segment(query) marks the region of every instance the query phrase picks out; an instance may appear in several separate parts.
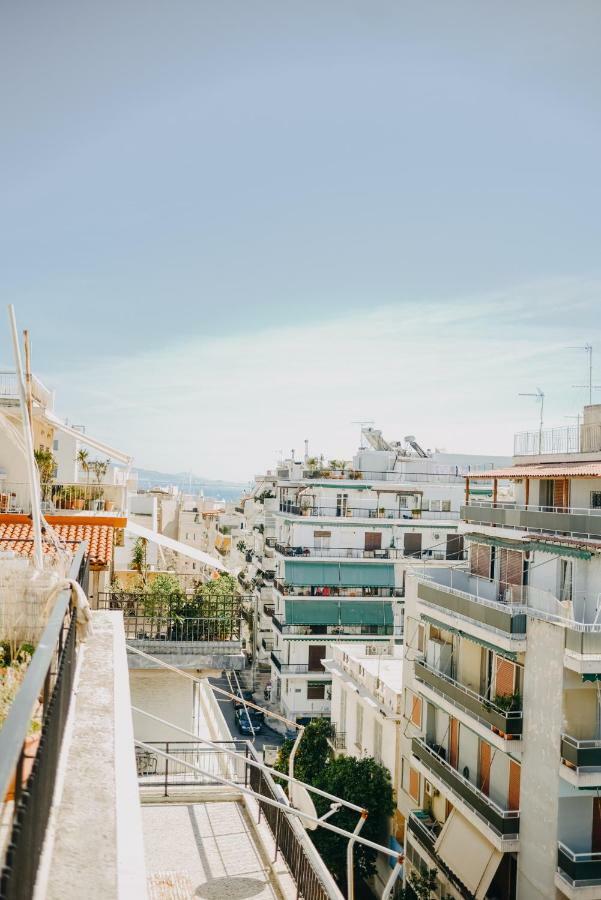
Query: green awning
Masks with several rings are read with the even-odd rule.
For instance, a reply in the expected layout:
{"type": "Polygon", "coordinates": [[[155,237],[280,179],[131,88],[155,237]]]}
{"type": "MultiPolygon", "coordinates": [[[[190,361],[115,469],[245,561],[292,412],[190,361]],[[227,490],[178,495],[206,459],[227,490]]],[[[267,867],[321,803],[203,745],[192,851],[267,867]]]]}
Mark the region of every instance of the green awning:
{"type": "Polygon", "coordinates": [[[314,562],[310,560],[285,560],[285,579],[288,584],[302,586],[322,586],[375,587],[395,587],[394,564],[385,564],[365,562],[361,563],[357,562],[314,562]]]}
{"type": "Polygon", "coordinates": [[[582,676],[582,682],[594,682],[601,681],[601,673],[583,673],[582,676]]]}
{"type": "Polygon", "coordinates": [[[517,661],[517,652],[506,650],[476,637],[461,630],[443,623],[436,619],[422,614],[420,619],[439,628],[453,633],[459,636],[494,652],[501,656],[513,661],[517,661]]]}
{"type": "Polygon", "coordinates": [[[499,538],[478,533],[467,533],[463,536],[468,540],[478,543],[496,546],[520,551],[537,550],[541,552],[587,560],[591,559],[593,554],[588,550],[553,542],[546,542],[542,540],[516,541],[506,538],[499,538]]]}
{"type": "Polygon", "coordinates": [[[354,625],[391,626],[393,622],[393,614],[391,601],[366,601],[318,599],[305,600],[301,599],[285,599],[285,616],[287,625],[354,625]]]}

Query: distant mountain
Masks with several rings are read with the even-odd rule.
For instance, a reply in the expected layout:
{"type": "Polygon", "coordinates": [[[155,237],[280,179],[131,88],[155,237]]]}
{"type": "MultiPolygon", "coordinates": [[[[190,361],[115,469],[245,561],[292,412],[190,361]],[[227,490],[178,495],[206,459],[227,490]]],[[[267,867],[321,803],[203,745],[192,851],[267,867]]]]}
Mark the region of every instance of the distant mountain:
{"type": "Polygon", "coordinates": [[[133,469],[138,475],[138,482],[141,487],[146,489],[158,486],[166,487],[170,485],[177,486],[181,491],[195,493],[202,491],[204,495],[228,501],[237,499],[248,487],[248,483],[243,483],[205,478],[188,472],[172,473],[167,473],[159,471],[139,468],[133,469]]]}

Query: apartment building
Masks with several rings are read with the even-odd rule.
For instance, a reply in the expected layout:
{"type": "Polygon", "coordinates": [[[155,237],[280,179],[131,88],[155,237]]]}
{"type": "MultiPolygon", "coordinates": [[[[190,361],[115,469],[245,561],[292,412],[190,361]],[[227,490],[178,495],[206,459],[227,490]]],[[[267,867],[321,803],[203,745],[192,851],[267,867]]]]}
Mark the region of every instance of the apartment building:
{"type": "Polygon", "coordinates": [[[579,427],[516,435],[514,465],[491,472],[493,496],[485,499],[472,493],[472,484],[480,484],[481,472],[467,475],[461,516],[464,541],[468,549],[468,564],[428,570],[417,565],[408,575],[406,585],[406,635],[403,671],[403,721],[401,731],[401,786],[397,801],[405,820],[406,872],[437,868],[440,896],[512,898],[601,898],[601,708],[599,688],[601,673],[601,406],[589,406],[579,427]],[[501,500],[497,487],[503,478],[514,484],[515,500],[501,500]]]}
{"type": "MultiPolygon", "coordinates": [[[[464,472],[484,470],[496,461],[479,457],[461,457],[461,466],[454,458],[422,449],[411,435],[402,442],[387,442],[376,429],[363,429],[364,444],[350,463],[335,460],[328,464],[307,455],[303,461],[289,460],[278,466],[275,505],[275,545],[276,575],[274,584],[273,647],[271,654],[273,694],[287,716],[303,720],[330,713],[331,679],[322,663],[335,643],[368,640],[386,645],[402,641],[404,612],[403,594],[406,567],[417,558],[432,566],[463,557],[463,538],[459,528],[460,507],[464,497],[464,472]]],[[[475,489],[484,497],[493,491],[485,479],[475,489]]]]}

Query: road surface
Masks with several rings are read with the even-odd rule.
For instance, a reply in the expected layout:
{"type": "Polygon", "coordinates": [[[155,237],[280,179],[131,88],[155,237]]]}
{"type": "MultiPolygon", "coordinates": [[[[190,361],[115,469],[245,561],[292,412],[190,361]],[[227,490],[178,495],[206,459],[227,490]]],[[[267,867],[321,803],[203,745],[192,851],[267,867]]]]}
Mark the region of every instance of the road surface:
{"type": "MultiPolygon", "coordinates": [[[[227,698],[215,693],[216,698],[234,739],[247,739],[247,736],[240,733],[236,725],[234,715],[234,709],[232,701],[227,698]]],[[[269,728],[267,718],[261,734],[256,735],[253,742],[256,750],[262,752],[265,745],[278,746],[282,744],[284,739],[283,735],[269,728]]],[[[230,691],[230,689],[227,679],[223,677],[209,679],[209,682],[222,689],[230,691]]]]}

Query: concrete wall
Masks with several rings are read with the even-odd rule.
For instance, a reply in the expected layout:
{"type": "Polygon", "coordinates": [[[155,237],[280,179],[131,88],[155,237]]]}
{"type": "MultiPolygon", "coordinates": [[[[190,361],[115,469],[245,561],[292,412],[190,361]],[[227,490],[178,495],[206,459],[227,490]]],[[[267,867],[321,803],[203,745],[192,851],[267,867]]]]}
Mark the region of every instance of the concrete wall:
{"type": "MultiPolygon", "coordinates": [[[[175,673],[164,669],[152,670],[130,669],[130,686],[132,705],[158,716],[170,722],[196,734],[194,690],[194,683],[175,673]]],[[[133,713],[135,739],[146,741],[187,740],[186,736],[173,729],[155,722],[139,714],[133,713]]]]}
{"type": "Polygon", "coordinates": [[[524,693],[523,746],[520,807],[520,852],[518,856],[518,895],[521,900],[543,900],[555,896],[554,877],[557,865],[557,838],[558,834],[560,737],[562,728],[562,705],[560,700],[563,684],[563,666],[564,634],[561,628],[531,618],[528,623],[528,641],[525,662],[524,693]]]}

